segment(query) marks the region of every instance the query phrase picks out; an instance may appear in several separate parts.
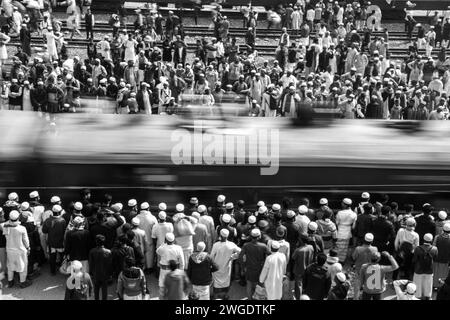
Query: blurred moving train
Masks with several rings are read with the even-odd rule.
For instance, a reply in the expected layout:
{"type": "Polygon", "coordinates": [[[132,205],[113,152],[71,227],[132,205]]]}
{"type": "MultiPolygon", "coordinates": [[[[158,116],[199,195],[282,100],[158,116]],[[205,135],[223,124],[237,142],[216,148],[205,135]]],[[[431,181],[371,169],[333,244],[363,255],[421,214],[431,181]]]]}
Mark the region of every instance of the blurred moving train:
{"type": "MultiPolygon", "coordinates": [[[[124,194],[124,189],[143,198],[177,200],[190,195],[214,197],[220,190],[231,197],[252,201],[260,198],[280,200],[282,196],[305,194],[319,197],[325,195],[338,201],[343,193],[359,195],[361,190],[399,195],[396,199],[407,196],[409,201],[423,201],[414,194],[429,195],[444,203],[450,193],[450,123],[446,121],[407,122],[356,120],[319,122],[300,127],[287,118],[255,118],[241,117],[208,119],[203,121],[175,116],[168,116],[68,114],[60,115],[54,125],[36,113],[0,111],[0,199],[12,190],[28,192],[32,189],[48,190],[49,194],[55,190],[71,192],[86,187],[124,194]],[[175,164],[172,156],[177,143],[173,136],[192,136],[192,151],[199,145],[194,135],[207,133],[230,138],[261,136],[261,132],[270,134],[276,132],[279,138],[270,140],[269,151],[276,157],[275,146],[279,153],[279,169],[276,175],[261,175],[262,162],[250,163],[250,153],[236,153],[231,164],[206,164],[204,159],[198,164],[175,164]]],[[[203,152],[208,144],[203,141],[203,152]]]]}

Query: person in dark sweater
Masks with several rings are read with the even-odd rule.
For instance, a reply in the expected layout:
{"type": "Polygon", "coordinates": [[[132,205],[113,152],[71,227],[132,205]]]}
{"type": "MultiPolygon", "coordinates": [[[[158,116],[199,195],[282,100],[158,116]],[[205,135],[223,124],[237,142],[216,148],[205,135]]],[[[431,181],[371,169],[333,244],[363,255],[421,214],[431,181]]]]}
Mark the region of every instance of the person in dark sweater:
{"type": "Polygon", "coordinates": [[[240,260],[245,274],[247,291],[247,296],[250,301],[253,296],[259,277],[264,265],[266,257],[269,253],[267,246],[260,242],[261,237],[261,233],[259,229],[255,228],[250,231],[251,241],[244,244],[240,253],[239,261],[240,260]]]}
{"type": "Polygon", "coordinates": [[[206,245],[204,242],[199,242],[197,245],[196,251],[191,255],[189,259],[187,271],[187,275],[191,281],[193,292],[197,293],[199,297],[199,300],[210,300],[210,285],[212,282],[212,273],[218,270],[218,266],[211,258],[207,252],[204,252],[206,245]]]}
{"type": "Polygon", "coordinates": [[[431,213],[433,209],[431,205],[427,203],[425,204],[424,204],[422,209],[422,213],[414,217],[416,221],[416,226],[415,231],[418,233],[419,237],[420,244],[424,244],[423,238],[426,233],[431,233],[429,234],[435,235],[436,233],[436,226],[432,216],[431,217],[431,213]]]}
{"type": "Polygon", "coordinates": [[[112,254],[112,272],[113,278],[117,279],[119,274],[123,269],[125,265],[125,259],[130,256],[133,260],[133,266],[134,264],[134,253],[133,248],[127,245],[127,237],[124,235],[119,237],[118,241],[113,249],[111,250],[112,254]]]}
{"type": "MultiPolygon", "coordinates": [[[[372,222],[372,234],[374,235],[374,239],[373,244],[377,247],[380,252],[385,251],[392,252],[393,247],[395,238],[395,230],[393,225],[387,218],[390,212],[391,208],[388,206],[384,206],[381,208],[381,212],[376,219],[372,222]]],[[[383,260],[380,264],[384,264],[383,260]]]]}
{"type": "Polygon", "coordinates": [[[90,250],[89,255],[89,270],[90,274],[93,279],[94,291],[95,300],[99,300],[100,288],[102,291],[102,300],[107,300],[107,296],[108,294],[107,289],[108,285],[108,281],[111,275],[112,269],[112,255],[111,250],[104,248],[105,236],[98,234],[95,239],[96,241],[96,247],[90,250]]]}
{"type": "Polygon", "coordinates": [[[186,274],[184,270],[178,269],[178,263],[174,260],[169,260],[169,266],[171,271],[166,275],[164,282],[164,300],[186,300],[187,295],[189,291],[190,285],[189,279],[186,274]]]}
{"type": "Polygon", "coordinates": [[[375,221],[375,217],[372,213],[374,212],[373,206],[371,203],[367,203],[363,205],[363,214],[358,215],[357,218],[353,232],[354,236],[356,237],[357,245],[362,245],[364,241],[364,238],[366,234],[372,231],[372,226],[374,219],[375,221]]]}
{"type": "Polygon", "coordinates": [[[124,266],[122,272],[119,274],[117,286],[117,293],[120,300],[143,300],[147,291],[146,283],[146,279],[143,270],[135,266],[133,257],[127,256],[124,261],[124,266]]]}
{"type": "Polygon", "coordinates": [[[113,247],[115,239],[117,234],[116,229],[123,225],[124,222],[118,212],[114,212],[104,209],[96,214],[96,220],[89,228],[92,243],[94,243],[96,234],[101,234],[105,236],[106,240],[105,241],[105,247],[109,249],[113,247]]]}
{"type": "Polygon", "coordinates": [[[307,267],[303,279],[303,283],[304,293],[314,300],[322,300],[327,297],[330,290],[332,281],[330,276],[327,272],[327,270],[324,266],[327,259],[327,255],[320,253],[317,257],[317,262],[314,263],[307,267]]]}
{"type": "Polygon", "coordinates": [[[76,216],[72,222],[73,226],[73,230],[67,231],[65,238],[65,254],[69,256],[69,261],[79,260],[83,265],[84,272],[89,272],[88,261],[89,255],[89,251],[91,247],[90,242],[90,232],[84,228],[83,223],[84,219],[80,216],[76,216]]]}
{"type": "Polygon", "coordinates": [[[56,276],[57,259],[58,254],[61,255],[64,253],[64,238],[66,227],[66,222],[62,215],[62,207],[59,205],[53,205],[52,209],[53,215],[46,220],[43,225],[42,232],[47,235],[47,240],[50,259],[49,259],[51,274],[56,276]]]}

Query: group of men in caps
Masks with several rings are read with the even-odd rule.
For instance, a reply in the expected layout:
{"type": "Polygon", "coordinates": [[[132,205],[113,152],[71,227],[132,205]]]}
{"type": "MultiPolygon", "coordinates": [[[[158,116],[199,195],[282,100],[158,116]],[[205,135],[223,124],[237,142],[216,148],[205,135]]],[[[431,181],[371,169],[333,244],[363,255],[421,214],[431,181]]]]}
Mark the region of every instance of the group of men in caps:
{"type": "Polygon", "coordinates": [[[19,273],[19,284],[21,288],[29,286],[32,278],[39,276],[39,268],[48,258],[51,273],[55,275],[64,257],[81,264],[83,271],[90,273],[93,278],[94,287],[118,278],[127,255],[131,254],[136,267],[158,277],[159,299],[186,298],[190,292],[200,299],[228,299],[230,289],[234,281],[245,287],[247,299],[349,299],[353,290],[353,299],[382,299],[388,287],[387,281],[391,281],[399,299],[431,299],[435,290],[444,291],[448,286],[448,270],[450,246],[450,223],[444,210],[436,211],[428,202],[416,216],[412,205],[406,205],[403,211],[385,195],[381,201],[372,201],[369,193],[364,192],[356,206],[350,198],[343,198],[340,208],[331,209],[327,198],[322,198],[314,210],[307,199],[301,199],[297,210],[293,210],[289,198],[269,206],[260,200],[254,209],[246,206],[244,201],[228,202],[224,195],[219,195],[213,205],[207,206],[193,196],[187,205],[178,202],[172,211],[164,202],[152,208],[149,203],[131,199],[125,204],[113,203],[110,194],[97,202],[92,201],[89,190],[83,190],[81,200],[64,204],[59,196],[52,196],[49,205],[42,204],[37,190],[29,193],[29,200],[21,202],[17,193],[10,193],[2,208],[0,254],[1,273],[6,273],[9,287],[15,286],[15,273],[19,273]],[[104,250],[111,250],[112,259],[105,279],[98,279],[97,271],[90,268],[91,264],[98,268],[98,262],[92,259],[90,251],[95,249],[98,235],[104,236],[104,250]],[[174,271],[185,270],[190,289],[174,295],[170,280],[174,271]]]}

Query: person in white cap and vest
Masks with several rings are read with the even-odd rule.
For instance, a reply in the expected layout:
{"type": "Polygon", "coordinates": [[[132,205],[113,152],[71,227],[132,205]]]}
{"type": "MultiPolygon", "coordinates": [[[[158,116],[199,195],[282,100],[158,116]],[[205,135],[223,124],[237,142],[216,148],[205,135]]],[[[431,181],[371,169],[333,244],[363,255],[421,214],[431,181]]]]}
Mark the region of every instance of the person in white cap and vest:
{"type": "Polygon", "coordinates": [[[65,255],[67,256],[69,261],[77,260],[81,262],[83,266],[83,271],[89,272],[89,266],[88,262],[89,258],[89,251],[91,247],[91,241],[90,232],[85,228],[84,223],[84,218],[80,216],[76,216],[72,221],[72,228],[66,232],[64,244],[65,251],[65,255]]]}
{"type": "Polygon", "coordinates": [[[305,235],[307,234],[308,226],[310,222],[310,220],[306,214],[308,213],[308,209],[306,205],[300,205],[298,208],[298,212],[300,213],[296,216],[295,221],[295,222],[300,228],[299,230],[301,234],[305,235]]]}
{"type": "Polygon", "coordinates": [[[49,258],[50,266],[50,270],[52,275],[56,275],[57,262],[61,262],[62,255],[64,252],[64,239],[66,228],[66,222],[62,216],[63,209],[60,205],[56,204],[52,208],[53,215],[45,221],[42,230],[44,234],[47,234],[47,240],[50,259],[49,258]]]}
{"type": "Polygon", "coordinates": [[[423,238],[424,242],[423,244],[415,248],[413,257],[414,273],[413,282],[417,285],[416,297],[423,300],[430,300],[432,296],[433,286],[433,264],[436,259],[438,255],[438,249],[432,245],[433,241],[433,235],[430,233],[426,233],[423,238]]]}
{"type": "Polygon", "coordinates": [[[127,204],[127,208],[122,211],[122,215],[125,219],[127,223],[130,223],[132,218],[136,216],[137,216],[138,213],[137,201],[136,199],[130,199],[127,204]]]}
{"type": "Polygon", "coordinates": [[[91,278],[89,274],[83,270],[83,266],[81,262],[77,260],[74,260],[71,265],[71,274],[66,281],[66,285],[65,296],[64,300],[87,300],[92,294],[93,285],[91,278]]]}
{"type": "Polygon", "coordinates": [[[371,262],[362,265],[359,275],[363,290],[362,296],[362,300],[382,300],[382,295],[386,289],[386,282],[385,277],[386,273],[388,273],[398,269],[398,265],[394,257],[390,255],[387,251],[383,251],[381,254],[378,252],[374,252],[371,257],[371,262]],[[381,265],[380,262],[382,254],[389,261],[390,265],[381,265]]]}
{"type": "Polygon", "coordinates": [[[152,239],[152,234],[154,226],[157,225],[158,222],[156,218],[150,211],[150,206],[148,202],[145,202],[140,205],[140,212],[136,217],[140,220],[139,228],[145,232],[145,237],[146,239],[144,251],[145,255],[145,265],[144,272],[149,273],[153,271],[155,256],[155,245],[152,239]]]}
{"type": "Polygon", "coordinates": [[[239,260],[241,264],[242,269],[244,272],[246,283],[246,290],[248,299],[251,301],[257,284],[268,253],[267,246],[266,246],[258,240],[261,238],[261,231],[257,228],[255,228],[250,231],[250,236],[251,240],[243,245],[242,249],[239,256],[239,260]]]}
{"type": "Polygon", "coordinates": [[[287,264],[286,255],[279,252],[280,246],[279,242],[274,241],[271,245],[271,254],[266,257],[263,268],[260,275],[259,280],[259,284],[266,288],[267,300],[281,300],[283,293],[283,281],[285,277],[287,269],[287,264]]]}
{"type": "Polygon", "coordinates": [[[228,238],[230,233],[228,229],[225,228],[220,230],[220,240],[213,245],[211,253],[211,257],[218,267],[217,271],[213,273],[213,287],[214,297],[226,300],[228,300],[228,292],[230,287],[232,266],[232,261],[238,258],[239,254],[241,250],[234,242],[228,241],[228,238]]]}
{"type": "Polygon", "coordinates": [[[219,195],[217,198],[217,200],[215,206],[209,208],[208,212],[209,212],[211,217],[213,218],[214,224],[215,226],[220,225],[220,216],[224,214],[225,212],[225,203],[226,197],[223,195],[219,195]]]}
{"type": "Polygon", "coordinates": [[[160,247],[165,242],[165,238],[166,234],[171,233],[173,233],[174,229],[173,228],[173,224],[169,222],[167,222],[167,215],[165,211],[160,211],[158,214],[158,223],[153,226],[152,231],[152,238],[156,249],[160,247]]]}
{"type": "Polygon", "coordinates": [[[342,210],[338,211],[336,216],[337,236],[337,240],[336,245],[338,253],[339,260],[341,264],[345,263],[347,257],[350,240],[352,237],[352,228],[356,220],[357,216],[355,212],[351,208],[352,200],[348,198],[344,198],[342,202],[342,210]]]}
{"type": "Polygon", "coordinates": [[[346,300],[347,296],[350,286],[349,282],[347,280],[347,276],[342,272],[338,272],[334,277],[333,282],[337,284],[331,289],[328,295],[327,300],[346,300]]]}
{"type": "MultiPolygon", "coordinates": [[[[361,195],[361,200],[358,205],[355,209],[355,212],[359,215],[364,213],[364,205],[368,203],[370,203],[370,194],[367,192],[363,192],[361,195]]],[[[375,211],[375,208],[372,207],[373,213],[372,211],[372,215],[375,211]]]]}
{"type": "MultiPolygon", "coordinates": [[[[204,242],[205,244],[210,242],[207,228],[205,225],[198,222],[200,218],[200,214],[197,212],[193,212],[191,215],[191,222],[194,228],[193,243],[194,248],[196,248],[198,243],[200,242],[204,242]]],[[[206,247],[206,251],[209,252],[207,249],[206,247]]]]}
{"type": "Polygon", "coordinates": [[[212,283],[213,279],[212,274],[220,268],[217,265],[212,259],[210,255],[206,251],[205,253],[206,246],[205,242],[198,242],[195,247],[196,249],[189,259],[187,271],[187,275],[191,282],[192,286],[192,290],[199,296],[199,300],[210,300],[210,287],[212,283]]]}
{"type": "Polygon", "coordinates": [[[416,284],[415,284],[409,280],[405,279],[406,280],[397,280],[393,281],[393,285],[396,293],[397,299],[398,300],[419,300],[415,295],[417,288],[416,284]]]}
{"type": "Polygon", "coordinates": [[[159,275],[159,283],[158,281],[160,299],[163,299],[165,291],[164,288],[164,282],[166,274],[170,273],[169,261],[173,260],[177,262],[179,269],[185,269],[185,263],[183,250],[180,245],[175,244],[175,235],[172,233],[167,233],[165,236],[165,243],[156,249],[156,253],[159,258],[159,266],[160,270],[159,275]]]}
{"type": "Polygon", "coordinates": [[[433,288],[437,288],[440,287],[439,279],[446,279],[449,273],[450,257],[450,222],[446,222],[443,227],[443,233],[435,237],[433,245],[437,248],[438,252],[437,256],[434,261],[433,268],[433,288]]]}
{"type": "Polygon", "coordinates": [[[9,215],[9,221],[6,222],[0,225],[0,230],[6,238],[6,264],[8,279],[8,287],[12,288],[14,285],[14,273],[18,271],[20,278],[20,286],[22,289],[31,285],[31,281],[27,280],[28,256],[30,253],[30,244],[26,228],[20,224],[19,220],[20,214],[17,210],[12,210],[9,215]]]}
{"type": "Polygon", "coordinates": [[[396,258],[399,264],[398,272],[394,272],[393,277],[395,279],[397,279],[398,273],[402,272],[404,273],[403,278],[407,279],[412,280],[413,272],[413,268],[412,261],[413,255],[415,248],[419,246],[419,236],[414,230],[416,223],[414,217],[410,217],[406,219],[405,228],[400,228],[397,233],[394,243],[395,251],[397,255],[396,258]]]}
{"type": "Polygon", "coordinates": [[[359,300],[361,287],[361,280],[359,276],[360,274],[361,268],[365,263],[370,263],[373,255],[378,251],[377,247],[372,245],[374,238],[373,233],[366,233],[362,244],[356,247],[352,254],[352,258],[354,263],[354,267],[356,276],[353,282],[354,296],[354,300],[359,300]]]}
{"type": "Polygon", "coordinates": [[[438,214],[437,218],[435,222],[436,228],[435,236],[437,236],[443,233],[443,228],[446,223],[450,222],[450,220],[447,220],[447,212],[442,210],[438,212],[438,214]]]}

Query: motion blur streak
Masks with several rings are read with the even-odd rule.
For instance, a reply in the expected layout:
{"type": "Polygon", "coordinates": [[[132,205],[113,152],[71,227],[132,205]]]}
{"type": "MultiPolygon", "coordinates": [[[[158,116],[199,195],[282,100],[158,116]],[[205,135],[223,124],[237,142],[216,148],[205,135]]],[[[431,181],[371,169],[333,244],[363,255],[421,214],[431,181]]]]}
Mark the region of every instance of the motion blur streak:
{"type": "Polygon", "coordinates": [[[133,116],[68,114],[59,116],[55,126],[34,113],[14,112],[0,112],[0,173],[0,187],[51,187],[65,185],[73,186],[134,187],[139,188],[158,187],[165,188],[206,187],[227,188],[231,186],[261,187],[270,186],[274,188],[286,186],[322,190],[352,189],[363,186],[384,186],[385,191],[409,191],[450,190],[450,182],[444,178],[450,176],[450,152],[447,147],[450,139],[450,125],[444,121],[423,122],[365,121],[349,120],[305,126],[295,126],[287,119],[254,118],[250,123],[247,118],[230,118],[219,120],[204,120],[199,128],[195,121],[174,116],[144,117],[139,115],[133,116]],[[195,130],[205,133],[234,137],[252,134],[260,129],[275,130],[279,133],[279,172],[272,176],[260,175],[260,171],[268,162],[260,156],[257,164],[251,165],[247,154],[237,152],[234,164],[212,165],[184,164],[175,166],[170,156],[175,143],[171,141],[172,133],[179,128],[191,133],[195,130]]]}

